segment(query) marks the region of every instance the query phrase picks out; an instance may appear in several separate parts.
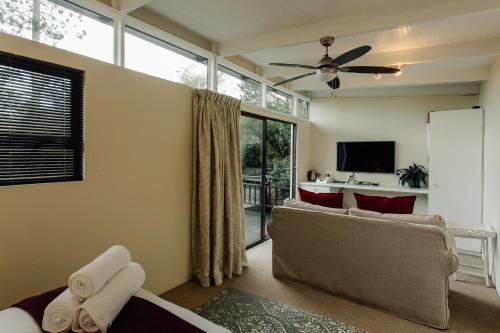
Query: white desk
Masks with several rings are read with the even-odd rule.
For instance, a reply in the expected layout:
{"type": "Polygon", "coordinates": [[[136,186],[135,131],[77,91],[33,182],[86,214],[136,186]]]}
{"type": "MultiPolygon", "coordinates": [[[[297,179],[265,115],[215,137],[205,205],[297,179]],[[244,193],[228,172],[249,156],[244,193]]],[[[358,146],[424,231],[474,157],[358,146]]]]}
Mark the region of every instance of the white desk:
{"type": "Polygon", "coordinates": [[[331,193],[336,192],[342,189],[349,189],[364,190],[384,192],[406,193],[413,194],[428,195],[428,188],[410,188],[399,186],[395,186],[381,185],[377,186],[367,185],[361,185],[342,183],[332,183],[322,184],[314,182],[300,182],[300,187],[308,191],[319,193],[331,193]]]}

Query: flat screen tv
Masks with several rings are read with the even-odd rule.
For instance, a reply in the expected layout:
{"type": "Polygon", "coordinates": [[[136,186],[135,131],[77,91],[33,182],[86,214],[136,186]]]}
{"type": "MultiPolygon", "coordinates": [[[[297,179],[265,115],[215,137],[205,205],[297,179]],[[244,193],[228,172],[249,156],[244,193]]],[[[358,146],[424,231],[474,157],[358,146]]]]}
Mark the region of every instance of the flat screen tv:
{"type": "Polygon", "coordinates": [[[395,173],[395,141],[371,141],[369,142],[337,142],[337,170],[340,171],[357,172],[380,173],[395,173]]]}

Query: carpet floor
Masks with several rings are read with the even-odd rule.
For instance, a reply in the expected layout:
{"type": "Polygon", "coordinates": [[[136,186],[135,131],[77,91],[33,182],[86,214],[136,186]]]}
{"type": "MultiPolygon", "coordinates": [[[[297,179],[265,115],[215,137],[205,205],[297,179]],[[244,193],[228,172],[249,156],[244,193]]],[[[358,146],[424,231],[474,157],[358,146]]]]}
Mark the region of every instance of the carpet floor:
{"type": "MultiPolygon", "coordinates": [[[[441,331],[398,318],[375,309],[340,298],[294,281],[276,279],[272,276],[271,261],[271,241],[267,241],[249,250],[248,255],[249,266],[241,276],[225,281],[223,286],[208,288],[203,288],[195,281],[188,282],[162,295],[167,300],[189,309],[194,310],[213,298],[224,289],[228,287],[238,288],[272,300],[278,301],[310,312],[319,315],[323,315],[346,324],[365,330],[371,333],[388,333],[397,332],[420,333],[437,332],[441,331]]],[[[494,288],[487,288],[480,283],[484,280],[471,280],[467,282],[451,281],[451,294],[449,298],[450,316],[450,329],[445,332],[451,333],[500,333],[500,299],[494,288]]]]}

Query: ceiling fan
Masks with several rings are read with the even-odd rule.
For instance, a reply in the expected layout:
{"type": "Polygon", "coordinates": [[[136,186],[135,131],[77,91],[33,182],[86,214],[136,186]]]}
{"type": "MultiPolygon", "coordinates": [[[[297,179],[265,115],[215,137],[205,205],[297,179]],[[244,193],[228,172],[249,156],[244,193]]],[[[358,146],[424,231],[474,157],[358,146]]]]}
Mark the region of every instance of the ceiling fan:
{"type": "Polygon", "coordinates": [[[397,73],[402,70],[398,68],[379,66],[353,66],[339,67],[358,58],[366,54],[371,50],[371,46],[366,45],[355,48],[340,55],[334,59],[329,56],[328,49],[334,42],[334,37],[324,37],[320,39],[321,45],[325,47],[326,53],[317,64],[316,66],[296,64],[280,63],[270,63],[269,65],[289,67],[294,67],[310,69],[314,69],[316,71],[290,78],[273,85],[276,86],[296,80],[304,78],[309,76],[316,75],[319,80],[325,82],[331,89],[338,89],[340,86],[340,78],[337,76],[338,72],[352,73],[381,74],[390,74],[397,73]]]}

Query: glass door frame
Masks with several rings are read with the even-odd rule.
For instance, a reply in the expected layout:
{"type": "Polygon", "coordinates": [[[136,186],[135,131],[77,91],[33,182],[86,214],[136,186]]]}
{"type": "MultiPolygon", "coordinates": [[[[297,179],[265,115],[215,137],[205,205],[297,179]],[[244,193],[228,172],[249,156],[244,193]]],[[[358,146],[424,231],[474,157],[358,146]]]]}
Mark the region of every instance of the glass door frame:
{"type": "Polygon", "coordinates": [[[290,193],[291,197],[295,198],[296,178],[296,157],[297,135],[297,124],[292,122],[265,116],[243,111],[241,111],[241,116],[257,119],[262,121],[262,135],[261,139],[262,149],[261,178],[260,196],[261,204],[261,221],[260,240],[251,244],[246,247],[248,249],[271,238],[266,233],[266,222],[265,218],[266,214],[266,204],[267,200],[266,181],[267,159],[267,122],[268,120],[281,122],[290,125],[292,138],[291,139],[291,164],[290,169],[291,173],[290,178],[290,193]]]}

